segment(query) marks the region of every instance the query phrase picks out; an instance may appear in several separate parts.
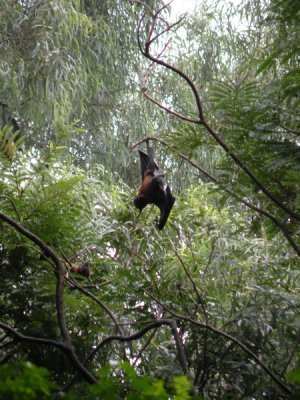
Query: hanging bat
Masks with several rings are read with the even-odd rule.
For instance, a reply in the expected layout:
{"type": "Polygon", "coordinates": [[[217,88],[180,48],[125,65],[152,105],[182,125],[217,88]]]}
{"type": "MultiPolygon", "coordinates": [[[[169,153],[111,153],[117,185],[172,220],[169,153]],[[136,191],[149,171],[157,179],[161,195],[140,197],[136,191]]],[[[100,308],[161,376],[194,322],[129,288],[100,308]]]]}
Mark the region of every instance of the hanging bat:
{"type": "Polygon", "coordinates": [[[149,204],[155,204],[160,210],[160,218],[157,224],[158,229],[162,230],[164,227],[175,201],[175,198],[172,194],[169,186],[164,182],[164,174],[161,173],[158,166],[154,160],[153,149],[149,147],[147,142],[147,153],[140,150],[139,151],[141,170],[142,182],[138,189],[138,195],[135,197],[134,202],[135,207],[141,211],[149,204]]]}

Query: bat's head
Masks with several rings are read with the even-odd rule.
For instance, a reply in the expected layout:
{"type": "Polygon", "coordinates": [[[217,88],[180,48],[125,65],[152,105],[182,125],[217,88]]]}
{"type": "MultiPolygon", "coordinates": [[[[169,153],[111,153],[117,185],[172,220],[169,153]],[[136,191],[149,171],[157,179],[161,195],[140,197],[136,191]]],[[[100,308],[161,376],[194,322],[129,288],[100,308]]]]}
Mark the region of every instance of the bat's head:
{"type": "Polygon", "coordinates": [[[148,203],[146,199],[143,195],[139,195],[135,197],[133,202],[135,207],[139,209],[140,210],[142,210],[148,203]]]}

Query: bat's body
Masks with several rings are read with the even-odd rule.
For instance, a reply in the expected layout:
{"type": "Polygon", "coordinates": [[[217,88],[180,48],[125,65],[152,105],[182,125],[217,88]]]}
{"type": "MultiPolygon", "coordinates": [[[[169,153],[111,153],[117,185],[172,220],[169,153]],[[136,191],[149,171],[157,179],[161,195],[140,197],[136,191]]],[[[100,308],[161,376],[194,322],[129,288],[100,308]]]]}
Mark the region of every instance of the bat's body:
{"type": "Polygon", "coordinates": [[[158,229],[162,230],[167,220],[176,198],[172,196],[170,188],[163,179],[164,175],[159,172],[159,168],[154,160],[152,148],[148,147],[148,153],[139,150],[141,168],[142,182],[138,189],[138,194],[134,200],[134,204],[138,209],[142,210],[149,204],[155,204],[160,210],[160,218],[157,224],[158,229]]]}

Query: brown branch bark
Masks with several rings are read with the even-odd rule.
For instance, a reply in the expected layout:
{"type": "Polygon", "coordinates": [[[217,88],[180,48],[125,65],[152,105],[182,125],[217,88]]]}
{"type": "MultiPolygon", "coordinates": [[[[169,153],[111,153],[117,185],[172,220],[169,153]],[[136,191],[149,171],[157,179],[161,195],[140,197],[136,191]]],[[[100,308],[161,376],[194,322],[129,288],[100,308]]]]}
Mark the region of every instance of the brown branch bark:
{"type": "Polygon", "coordinates": [[[171,320],[169,324],[172,330],[176,346],[181,367],[184,373],[184,374],[188,376],[191,382],[192,382],[191,375],[188,366],[186,355],[184,350],[184,346],[182,342],[181,338],[178,332],[177,323],[175,320],[171,320]]]}
{"type": "Polygon", "coordinates": [[[176,348],[178,353],[179,359],[183,372],[190,377],[190,374],[187,366],[187,362],[185,354],[181,340],[178,336],[177,327],[176,321],[169,319],[160,319],[162,320],[157,320],[141,329],[141,330],[133,334],[126,336],[110,336],[100,342],[92,352],[86,357],[85,361],[89,360],[106,344],[114,340],[123,342],[136,340],[140,338],[146,334],[149,330],[155,329],[163,325],[168,325],[171,329],[174,337],[176,348]]]}

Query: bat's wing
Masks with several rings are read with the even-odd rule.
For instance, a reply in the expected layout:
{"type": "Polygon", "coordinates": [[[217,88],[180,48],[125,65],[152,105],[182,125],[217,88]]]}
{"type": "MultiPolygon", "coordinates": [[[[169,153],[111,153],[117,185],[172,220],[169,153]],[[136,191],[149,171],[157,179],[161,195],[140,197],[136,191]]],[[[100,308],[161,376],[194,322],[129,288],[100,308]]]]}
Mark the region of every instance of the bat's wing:
{"type": "Polygon", "coordinates": [[[167,186],[165,190],[165,198],[163,203],[159,205],[160,211],[160,219],[157,225],[158,229],[161,230],[163,229],[167,221],[169,215],[173,206],[175,201],[175,197],[172,194],[169,186],[167,186]]]}

